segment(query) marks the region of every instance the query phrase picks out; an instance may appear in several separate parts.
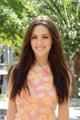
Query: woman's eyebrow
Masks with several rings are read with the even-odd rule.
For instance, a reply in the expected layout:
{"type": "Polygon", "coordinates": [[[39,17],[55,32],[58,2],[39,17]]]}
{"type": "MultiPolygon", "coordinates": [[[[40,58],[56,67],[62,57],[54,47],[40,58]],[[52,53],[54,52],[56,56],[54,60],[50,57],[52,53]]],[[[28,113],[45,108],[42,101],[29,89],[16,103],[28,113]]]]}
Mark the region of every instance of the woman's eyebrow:
{"type": "Polygon", "coordinates": [[[50,35],[48,33],[46,34],[41,34],[44,35],[50,35]]]}
{"type": "MultiPolygon", "coordinates": [[[[45,34],[41,34],[44,35],[50,35],[47,33],[43,33],[45,34]]],[[[32,36],[37,36],[37,34],[32,34],[32,36]]]]}

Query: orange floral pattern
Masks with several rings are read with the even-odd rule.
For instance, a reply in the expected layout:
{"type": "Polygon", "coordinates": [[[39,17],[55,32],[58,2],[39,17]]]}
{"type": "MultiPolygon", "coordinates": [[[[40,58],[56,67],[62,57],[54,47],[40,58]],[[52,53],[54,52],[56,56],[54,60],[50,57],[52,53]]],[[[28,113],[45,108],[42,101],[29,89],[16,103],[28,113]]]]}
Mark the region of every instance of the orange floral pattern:
{"type": "Polygon", "coordinates": [[[55,111],[57,103],[57,97],[55,87],[53,85],[53,79],[50,69],[48,65],[44,65],[46,66],[43,66],[43,70],[40,66],[33,66],[29,72],[28,77],[27,79],[31,95],[29,94],[27,89],[22,89],[20,96],[18,94],[16,97],[17,112],[15,116],[15,120],[56,120],[55,113],[55,111]]]}

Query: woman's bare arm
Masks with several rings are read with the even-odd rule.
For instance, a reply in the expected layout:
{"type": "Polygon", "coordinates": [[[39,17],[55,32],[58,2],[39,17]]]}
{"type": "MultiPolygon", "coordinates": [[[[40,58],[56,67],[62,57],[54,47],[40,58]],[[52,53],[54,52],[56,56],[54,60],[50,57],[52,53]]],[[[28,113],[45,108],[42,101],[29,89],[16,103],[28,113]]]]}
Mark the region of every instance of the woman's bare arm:
{"type": "Polygon", "coordinates": [[[67,103],[65,100],[65,102],[59,105],[58,114],[58,120],[69,120],[69,100],[67,103]]]}
{"type": "Polygon", "coordinates": [[[6,120],[15,120],[16,107],[16,105],[15,100],[9,100],[9,102],[8,107],[6,120]]]}
{"type": "Polygon", "coordinates": [[[12,70],[9,77],[8,88],[8,98],[9,96],[8,108],[6,118],[6,120],[15,120],[16,106],[16,102],[14,98],[14,100],[10,99],[10,96],[12,88],[12,71],[14,70],[12,70]]]}

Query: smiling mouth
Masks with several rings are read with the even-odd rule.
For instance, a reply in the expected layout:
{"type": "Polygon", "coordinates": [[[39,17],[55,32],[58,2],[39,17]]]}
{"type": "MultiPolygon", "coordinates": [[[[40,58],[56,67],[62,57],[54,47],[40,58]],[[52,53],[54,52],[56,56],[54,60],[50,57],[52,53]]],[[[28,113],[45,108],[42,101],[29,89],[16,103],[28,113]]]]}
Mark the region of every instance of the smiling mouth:
{"type": "Polygon", "coordinates": [[[38,48],[36,47],[37,50],[42,51],[45,47],[42,48],[38,48]]]}

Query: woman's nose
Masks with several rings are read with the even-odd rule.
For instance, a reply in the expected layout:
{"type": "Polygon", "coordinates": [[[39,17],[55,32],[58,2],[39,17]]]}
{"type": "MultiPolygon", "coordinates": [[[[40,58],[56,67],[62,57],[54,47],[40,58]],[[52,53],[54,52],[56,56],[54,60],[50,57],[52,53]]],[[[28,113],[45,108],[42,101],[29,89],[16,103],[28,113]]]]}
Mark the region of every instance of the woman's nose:
{"type": "Polygon", "coordinates": [[[42,39],[40,38],[38,38],[37,42],[38,44],[42,44],[42,39]]]}

